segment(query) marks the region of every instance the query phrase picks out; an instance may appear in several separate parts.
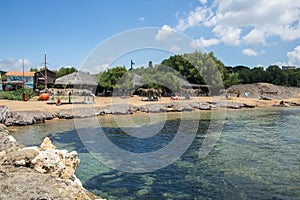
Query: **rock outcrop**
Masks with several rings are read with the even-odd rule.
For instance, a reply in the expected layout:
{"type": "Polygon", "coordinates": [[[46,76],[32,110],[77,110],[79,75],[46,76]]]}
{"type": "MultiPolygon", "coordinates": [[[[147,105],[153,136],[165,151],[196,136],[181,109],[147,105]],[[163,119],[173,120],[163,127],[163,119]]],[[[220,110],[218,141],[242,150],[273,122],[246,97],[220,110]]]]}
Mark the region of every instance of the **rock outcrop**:
{"type": "Polygon", "coordinates": [[[66,150],[57,150],[56,148],[51,142],[49,138],[45,138],[40,147],[25,147],[16,141],[13,137],[9,135],[5,125],[0,124],[0,199],[72,199],[96,199],[97,197],[83,188],[80,181],[75,177],[75,172],[80,162],[75,151],[69,152],[66,150]]]}
{"type": "Polygon", "coordinates": [[[132,114],[136,112],[156,113],[163,112],[182,112],[196,110],[210,110],[218,108],[228,108],[232,109],[251,108],[256,107],[253,105],[248,105],[246,104],[227,101],[213,102],[191,102],[175,101],[170,103],[159,103],[143,105],[139,106],[135,106],[127,104],[114,104],[109,106],[84,108],[62,109],[56,113],[52,113],[47,111],[30,111],[14,112],[10,112],[7,106],[0,106],[0,122],[8,126],[22,126],[35,124],[39,123],[43,123],[47,120],[50,120],[54,118],[65,119],[84,118],[91,117],[108,114],[119,115],[125,115],[132,114]]]}
{"type": "Polygon", "coordinates": [[[11,126],[15,125],[19,126],[30,125],[40,123],[44,123],[46,119],[47,120],[50,120],[56,117],[56,115],[51,113],[52,112],[38,111],[28,111],[16,112],[12,112],[8,111],[6,114],[5,120],[2,122],[7,126],[11,126]]]}

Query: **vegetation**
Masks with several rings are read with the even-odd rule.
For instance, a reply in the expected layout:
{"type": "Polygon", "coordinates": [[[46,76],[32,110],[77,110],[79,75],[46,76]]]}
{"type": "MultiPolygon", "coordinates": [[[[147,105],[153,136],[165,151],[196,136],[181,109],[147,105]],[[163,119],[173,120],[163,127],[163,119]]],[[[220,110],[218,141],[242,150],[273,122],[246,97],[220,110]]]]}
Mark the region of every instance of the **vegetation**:
{"type": "Polygon", "coordinates": [[[226,67],[226,75],[224,80],[226,88],[227,87],[229,87],[234,84],[248,84],[262,82],[271,83],[277,85],[300,87],[300,68],[296,69],[282,70],[279,66],[275,65],[269,65],[265,71],[265,69],[261,67],[257,67],[250,69],[249,67],[243,66],[230,67],[226,67]],[[234,80],[233,76],[235,76],[234,80]]]}
{"type": "Polygon", "coordinates": [[[0,99],[15,100],[23,100],[23,95],[24,93],[28,95],[28,99],[32,98],[34,95],[34,93],[32,89],[26,88],[27,89],[22,88],[14,91],[1,91],[0,94],[0,99]]]}
{"type": "Polygon", "coordinates": [[[109,69],[107,71],[97,74],[96,77],[99,85],[107,89],[111,89],[115,88],[122,89],[129,89],[133,87],[133,74],[137,74],[141,77],[140,81],[144,88],[160,88],[163,86],[167,86],[173,91],[178,89],[180,84],[179,76],[191,83],[212,85],[213,86],[223,86],[227,88],[233,85],[240,84],[248,84],[262,82],[271,83],[276,85],[293,86],[300,87],[300,69],[282,70],[278,65],[271,65],[266,69],[259,67],[250,68],[246,66],[226,67],[212,52],[206,53],[195,51],[196,52],[179,55],[170,56],[168,59],[163,60],[161,64],[154,66],[150,60],[148,68],[141,67],[128,72],[125,67],[117,67],[109,69]]]}
{"type": "Polygon", "coordinates": [[[217,86],[222,86],[222,79],[224,78],[225,68],[224,64],[216,58],[212,52],[208,53],[202,53],[196,50],[195,52],[182,55],[176,55],[162,61],[162,64],[169,67],[174,69],[180,73],[185,79],[192,83],[201,84],[205,84],[217,86]]]}
{"type": "MultiPolygon", "coordinates": [[[[54,72],[56,72],[56,78],[58,78],[74,72],[75,72],[79,71],[74,67],[61,67],[61,68],[54,72]]],[[[45,68],[43,67],[39,69],[37,68],[30,68],[30,70],[28,71],[33,72],[37,72],[45,70],[45,68]]]]}
{"type": "Polygon", "coordinates": [[[251,69],[246,66],[226,67],[221,61],[216,58],[212,52],[208,53],[203,53],[196,51],[197,52],[181,55],[177,55],[173,56],[161,62],[164,65],[166,65],[176,70],[190,82],[192,83],[213,85],[214,86],[219,86],[219,84],[224,83],[224,87],[227,88],[233,85],[240,84],[249,84],[261,82],[271,83],[277,85],[300,87],[300,68],[295,69],[283,70],[277,65],[269,65],[266,70],[262,67],[255,67],[251,69]]]}
{"type": "Polygon", "coordinates": [[[56,78],[58,78],[64,76],[68,74],[70,74],[74,72],[75,72],[79,71],[75,68],[73,67],[64,67],[60,68],[60,69],[56,71],[56,78]]]}

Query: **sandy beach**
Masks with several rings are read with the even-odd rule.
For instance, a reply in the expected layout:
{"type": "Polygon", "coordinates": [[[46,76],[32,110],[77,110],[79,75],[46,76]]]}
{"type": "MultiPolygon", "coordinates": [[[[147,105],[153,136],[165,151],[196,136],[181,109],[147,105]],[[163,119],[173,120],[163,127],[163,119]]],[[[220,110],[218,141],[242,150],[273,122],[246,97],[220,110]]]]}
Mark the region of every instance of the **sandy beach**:
{"type": "MultiPolygon", "coordinates": [[[[65,104],[58,106],[54,104],[46,104],[50,101],[39,101],[35,99],[30,100],[25,102],[26,101],[0,100],[0,105],[6,105],[10,111],[48,111],[54,113],[60,110],[67,109],[72,109],[75,105],[76,108],[83,107],[91,107],[91,105],[95,107],[99,107],[106,106],[114,104],[129,104],[135,106],[140,106],[148,104],[154,104],[176,102],[176,101],[183,102],[218,102],[222,101],[243,103],[257,107],[273,107],[273,105],[279,105],[280,100],[261,100],[258,98],[230,97],[226,100],[224,96],[204,97],[194,97],[189,100],[172,100],[168,97],[164,97],[156,101],[142,101],[142,97],[136,96],[127,98],[115,97],[95,97],[95,103],[93,104],[65,104]]],[[[296,97],[294,98],[284,99],[285,102],[291,102],[295,103],[300,104],[300,97],[296,97]]]]}

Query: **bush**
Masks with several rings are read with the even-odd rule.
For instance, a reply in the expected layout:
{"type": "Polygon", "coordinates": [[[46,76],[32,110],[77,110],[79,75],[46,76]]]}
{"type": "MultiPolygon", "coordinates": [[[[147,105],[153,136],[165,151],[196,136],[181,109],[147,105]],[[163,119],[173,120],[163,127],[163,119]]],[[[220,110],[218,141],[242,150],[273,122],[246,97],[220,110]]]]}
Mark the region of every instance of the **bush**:
{"type": "Polygon", "coordinates": [[[23,93],[26,93],[28,95],[28,99],[32,98],[34,95],[34,93],[32,89],[27,89],[21,88],[23,89],[19,89],[14,91],[1,91],[0,94],[0,99],[15,100],[23,100],[23,93]]]}

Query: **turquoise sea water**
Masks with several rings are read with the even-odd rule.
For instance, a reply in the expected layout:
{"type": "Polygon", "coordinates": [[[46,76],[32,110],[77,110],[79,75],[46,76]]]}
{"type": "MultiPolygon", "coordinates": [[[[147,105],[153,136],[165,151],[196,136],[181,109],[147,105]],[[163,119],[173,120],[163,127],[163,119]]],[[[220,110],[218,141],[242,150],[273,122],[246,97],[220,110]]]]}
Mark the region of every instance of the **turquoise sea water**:
{"type": "MultiPolygon", "coordinates": [[[[148,115],[130,115],[135,123],[140,125],[136,127],[118,127],[113,116],[103,116],[98,118],[107,138],[120,148],[137,153],[156,151],[171,142],[176,136],[180,123],[185,123],[186,135],[190,131],[188,127],[192,127],[197,124],[198,130],[192,144],[183,155],[170,165],[152,172],[134,174],[112,169],[107,167],[86,149],[76,131],[73,120],[57,120],[29,127],[14,127],[18,131],[12,135],[18,140],[27,145],[39,145],[45,136],[49,137],[58,148],[78,151],[81,163],[76,173],[77,177],[82,181],[85,188],[107,199],[300,199],[300,108],[267,109],[239,110],[227,111],[222,132],[211,152],[205,158],[199,158],[199,151],[211,123],[221,119],[211,119],[211,112],[193,112],[189,114],[189,118],[181,119],[181,114],[168,114],[165,121],[161,124],[159,121],[151,123],[148,115]],[[147,138],[138,138],[125,134],[126,130],[137,134],[145,133],[161,128],[157,135],[147,138]],[[201,117],[198,121],[199,113],[201,117]]],[[[86,128],[86,132],[98,134],[96,128],[86,128]]],[[[79,123],[88,124],[90,119],[81,119],[79,123]]],[[[178,151],[182,149],[178,146],[178,151]]]]}

